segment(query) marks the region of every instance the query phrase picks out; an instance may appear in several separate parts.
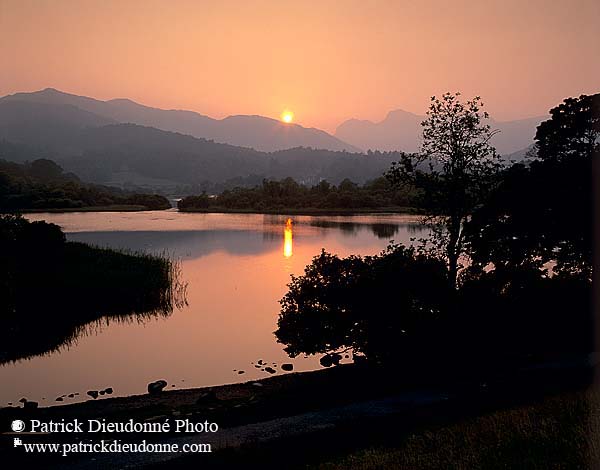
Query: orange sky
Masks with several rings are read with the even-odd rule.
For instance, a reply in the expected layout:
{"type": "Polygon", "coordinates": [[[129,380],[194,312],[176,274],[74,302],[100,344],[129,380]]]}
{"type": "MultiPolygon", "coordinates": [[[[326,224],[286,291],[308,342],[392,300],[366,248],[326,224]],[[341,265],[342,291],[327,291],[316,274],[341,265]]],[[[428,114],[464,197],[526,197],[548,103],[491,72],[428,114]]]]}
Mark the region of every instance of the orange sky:
{"type": "Polygon", "coordinates": [[[278,118],[284,107],[294,111],[297,123],[332,130],[346,118],[381,119],[394,107],[423,114],[430,95],[459,90],[466,95],[481,94],[493,118],[509,119],[542,114],[567,96],[600,91],[600,61],[597,54],[600,41],[600,1],[592,0],[371,1],[367,0],[314,1],[192,0],[0,0],[0,95],[49,87],[102,99],[126,97],[151,106],[194,110],[215,117],[237,114],[259,114],[278,118]]]}

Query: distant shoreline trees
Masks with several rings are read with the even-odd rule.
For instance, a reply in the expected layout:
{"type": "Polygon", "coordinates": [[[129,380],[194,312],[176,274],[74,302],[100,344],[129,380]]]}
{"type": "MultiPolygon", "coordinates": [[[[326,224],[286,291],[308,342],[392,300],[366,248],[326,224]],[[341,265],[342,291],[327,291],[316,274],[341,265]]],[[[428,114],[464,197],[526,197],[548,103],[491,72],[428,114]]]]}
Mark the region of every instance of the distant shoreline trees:
{"type": "Polygon", "coordinates": [[[17,211],[51,209],[74,209],[117,206],[130,206],[138,209],[153,210],[167,209],[171,207],[169,201],[163,196],[155,194],[146,194],[130,193],[114,188],[82,183],[77,176],[71,173],[64,173],[62,168],[50,159],[39,159],[28,163],[20,164],[0,160],[0,210],[7,211],[17,211]]]}
{"type": "Polygon", "coordinates": [[[291,178],[286,178],[280,181],[270,180],[263,180],[262,184],[251,188],[239,188],[224,191],[220,194],[212,197],[206,193],[196,196],[189,196],[179,201],[178,208],[183,211],[254,211],[258,212],[269,211],[302,210],[341,210],[345,211],[371,209],[407,209],[409,201],[408,188],[395,189],[385,178],[381,177],[360,186],[345,178],[339,185],[335,186],[326,181],[322,181],[316,185],[309,187],[300,184],[291,178]]]}

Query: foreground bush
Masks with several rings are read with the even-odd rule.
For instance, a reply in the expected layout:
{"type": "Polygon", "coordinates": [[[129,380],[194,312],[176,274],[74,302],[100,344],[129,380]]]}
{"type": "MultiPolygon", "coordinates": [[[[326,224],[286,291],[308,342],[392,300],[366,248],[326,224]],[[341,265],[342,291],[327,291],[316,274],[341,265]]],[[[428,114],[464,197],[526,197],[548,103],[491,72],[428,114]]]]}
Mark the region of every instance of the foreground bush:
{"type": "Polygon", "coordinates": [[[364,354],[371,359],[382,361],[404,357],[406,353],[425,354],[434,349],[442,332],[439,328],[447,315],[449,300],[453,294],[449,286],[444,262],[418,253],[412,248],[393,246],[379,256],[339,258],[324,251],[307,267],[303,276],[293,277],[287,294],[281,301],[282,308],[276,334],[278,341],[286,345],[286,352],[291,355],[325,353],[342,350],[364,354]]]}
{"type": "Polygon", "coordinates": [[[564,275],[548,276],[544,271],[529,267],[486,271],[473,268],[464,273],[460,287],[455,290],[448,281],[446,267],[443,261],[401,246],[396,246],[377,256],[340,258],[322,251],[306,269],[304,275],[292,278],[288,292],[281,301],[281,308],[276,335],[289,355],[349,352],[366,356],[370,361],[390,365],[412,367],[450,362],[466,367],[543,357],[591,352],[593,348],[593,321],[591,305],[592,290],[591,281],[580,276],[564,275]]]}

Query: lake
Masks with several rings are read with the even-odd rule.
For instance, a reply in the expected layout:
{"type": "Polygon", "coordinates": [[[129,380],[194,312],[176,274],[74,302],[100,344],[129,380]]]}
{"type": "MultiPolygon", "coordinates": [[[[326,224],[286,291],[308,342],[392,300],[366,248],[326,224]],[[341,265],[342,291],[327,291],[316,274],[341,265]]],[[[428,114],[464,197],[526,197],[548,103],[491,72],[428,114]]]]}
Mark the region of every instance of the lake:
{"type": "Polygon", "coordinates": [[[41,406],[55,404],[58,396],[79,392],[74,398],[65,397],[63,403],[86,400],[86,390],[112,387],[116,396],[145,393],[148,382],[163,379],[169,383],[168,389],[199,387],[246,381],[270,376],[253,365],[260,359],[270,364],[293,363],[295,372],[320,368],[318,357],[289,359],[274,337],[279,309],[279,299],[286,293],[291,274],[302,274],[305,266],[323,249],[342,256],[377,254],[391,241],[408,244],[413,237],[421,237],[423,228],[415,216],[392,214],[344,216],[287,216],[252,214],[205,214],[171,211],[33,214],[26,215],[29,220],[44,220],[61,225],[69,240],[129,250],[168,254],[181,260],[182,280],[187,283],[187,305],[166,317],[157,317],[138,322],[103,321],[91,328],[71,344],[51,353],[0,366],[0,403],[16,402],[22,397],[39,402],[41,406]]]}

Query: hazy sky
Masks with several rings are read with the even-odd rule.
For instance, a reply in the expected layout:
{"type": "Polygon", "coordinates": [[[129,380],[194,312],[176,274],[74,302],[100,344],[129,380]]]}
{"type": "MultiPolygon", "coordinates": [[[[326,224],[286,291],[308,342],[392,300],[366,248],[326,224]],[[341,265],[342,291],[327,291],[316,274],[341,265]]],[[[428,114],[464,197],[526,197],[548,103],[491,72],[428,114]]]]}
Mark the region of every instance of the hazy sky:
{"type": "Polygon", "coordinates": [[[125,97],[152,106],[193,110],[215,117],[237,114],[260,114],[277,118],[284,107],[294,111],[297,123],[332,130],[342,121],[350,117],[379,120],[395,107],[423,114],[430,95],[459,90],[466,96],[481,94],[492,116],[502,120],[542,114],[567,96],[600,91],[600,0],[453,0],[341,1],[165,0],[0,0],[0,95],[49,87],[102,99],[125,97]]]}

